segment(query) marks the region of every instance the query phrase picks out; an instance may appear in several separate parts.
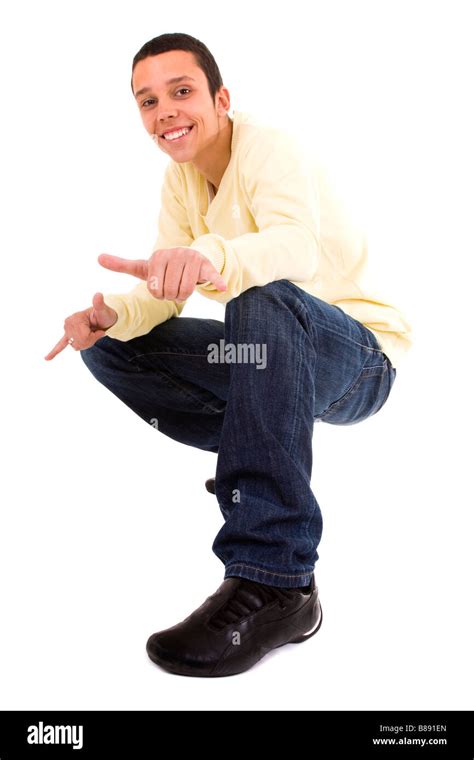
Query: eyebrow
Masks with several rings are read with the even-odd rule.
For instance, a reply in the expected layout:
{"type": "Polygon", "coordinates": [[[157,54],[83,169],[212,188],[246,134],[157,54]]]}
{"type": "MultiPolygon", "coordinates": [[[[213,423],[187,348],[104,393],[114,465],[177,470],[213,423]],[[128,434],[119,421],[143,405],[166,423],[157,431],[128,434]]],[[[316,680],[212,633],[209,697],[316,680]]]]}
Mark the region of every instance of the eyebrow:
{"type": "MultiPolygon", "coordinates": [[[[196,81],[193,77],[186,75],[181,75],[183,76],[174,77],[166,81],[167,85],[185,80],[189,80],[196,81]]],[[[144,87],[135,93],[135,98],[147,92],[150,92],[152,88],[148,87],[144,87]]]]}

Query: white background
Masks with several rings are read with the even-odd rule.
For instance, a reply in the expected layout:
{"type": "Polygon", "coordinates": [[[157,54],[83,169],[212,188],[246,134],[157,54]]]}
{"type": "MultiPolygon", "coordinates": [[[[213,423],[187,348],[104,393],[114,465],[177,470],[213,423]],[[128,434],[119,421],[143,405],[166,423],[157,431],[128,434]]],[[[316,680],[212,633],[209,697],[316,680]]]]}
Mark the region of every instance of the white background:
{"type": "MultiPolygon", "coordinates": [[[[473,709],[473,640],[472,359],[471,319],[473,238],[472,147],[472,43],[467,2],[241,2],[225,6],[209,2],[60,2],[3,4],[0,21],[1,91],[2,415],[2,504],[0,514],[0,709],[308,709],[312,710],[473,709]],[[146,258],[155,239],[162,174],[167,160],[144,131],[130,88],[131,61],[144,42],[162,33],[177,31],[195,35],[212,50],[231,95],[231,108],[253,112],[282,127],[298,130],[309,150],[322,148],[371,222],[371,272],[391,289],[393,301],[413,324],[415,342],[383,411],[363,424],[346,427],[315,425],[313,489],[323,512],[324,529],[316,571],[324,614],[322,629],[307,645],[282,647],[245,674],[229,679],[192,679],[168,675],[149,660],[144,647],[149,634],[182,620],[222,583],[223,566],[210,549],[222,520],[216,499],[204,490],[204,479],[213,475],[217,456],[173,442],[146,425],[94,379],[72,348],[49,363],[42,358],[61,336],[64,317],[90,305],[93,293],[129,290],[135,281],[100,268],[98,253],[146,258]]],[[[223,307],[195,293],[185,315],[223,319],[223,307]]]]}

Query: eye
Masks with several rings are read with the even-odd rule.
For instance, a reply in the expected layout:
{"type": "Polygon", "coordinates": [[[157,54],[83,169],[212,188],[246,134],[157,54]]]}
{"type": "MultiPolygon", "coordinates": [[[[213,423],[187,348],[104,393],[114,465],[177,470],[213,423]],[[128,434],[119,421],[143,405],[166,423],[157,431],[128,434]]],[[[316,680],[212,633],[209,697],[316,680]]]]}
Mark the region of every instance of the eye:
{"type": "MultiPolygon", "coordinates": [[[[184,91],[188,93],[192,92],[191,91],[190,88],[183,87],[176,91],[176,94],[184,91]]],[[[155,99],[151,98],[146,100],[142,103],[142,107],[146,107],[147,105],[148,104],[154,102],[154,100],[155,99]]]]}

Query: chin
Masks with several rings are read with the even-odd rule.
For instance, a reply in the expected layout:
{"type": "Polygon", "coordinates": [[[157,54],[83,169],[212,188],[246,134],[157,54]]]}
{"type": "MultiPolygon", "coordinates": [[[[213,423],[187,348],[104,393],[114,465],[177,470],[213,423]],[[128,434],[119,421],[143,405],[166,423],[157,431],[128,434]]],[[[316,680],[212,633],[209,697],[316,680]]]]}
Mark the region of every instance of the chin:
{"type": "Polygon", "coordinates": [[[183,163],[191,161],[195,158],[195,153],[192,154],[190,153],[186,155],[180,154],[182,155],[174,155],[171,152],[166,154],[171,158],[177,163],[183,163]]]}

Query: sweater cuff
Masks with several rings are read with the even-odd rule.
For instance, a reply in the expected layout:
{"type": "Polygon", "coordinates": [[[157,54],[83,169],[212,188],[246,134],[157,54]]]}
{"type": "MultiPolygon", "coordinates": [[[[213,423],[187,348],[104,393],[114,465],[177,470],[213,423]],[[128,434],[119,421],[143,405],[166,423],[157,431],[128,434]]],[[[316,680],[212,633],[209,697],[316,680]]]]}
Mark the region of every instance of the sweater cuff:
{"type": "MultiPolygon", "coordinates": [[[[224,274],[226,259],[224,247],[218,242],[212,234],[204,235],[197,239],[197,241],[191,245],[192,249],[196,250],[208,259],[219,274],[225,278],[225,272],[224,274]]],[[[198,285],[197,288],[208,290],[216,290],[215,285],[209,281],[207,281],[198,285]]]]}
{"type": "Polygon", "coordinates": [[[104,331],[106,335],[112,338],[120,338],[120,335],[124,333],[128,326],[127,321],[127,311],[124,303],[121,297],[115,294],[104,295],[104,300],[105,304],[116,311],[118,316],[117,320],[113,326],[104,331]]]}

